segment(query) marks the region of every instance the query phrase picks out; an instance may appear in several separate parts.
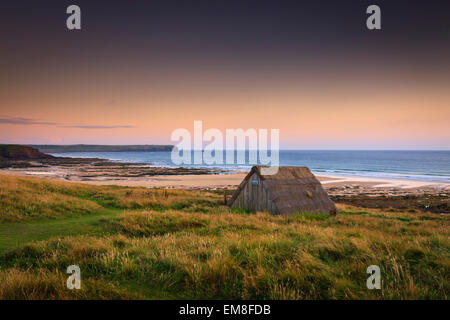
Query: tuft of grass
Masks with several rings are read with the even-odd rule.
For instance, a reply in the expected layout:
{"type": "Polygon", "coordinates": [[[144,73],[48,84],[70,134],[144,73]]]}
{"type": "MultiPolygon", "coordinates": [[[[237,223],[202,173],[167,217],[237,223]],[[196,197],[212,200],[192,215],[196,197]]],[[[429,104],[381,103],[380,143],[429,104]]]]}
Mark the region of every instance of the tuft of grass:
{"type": "Polygon", "coordinates": [[[209,222],[207,216],[200,218],[196,215],[181,215],[177,212],[172,211],[163,213],[156,211],[154,212],[128,212],[115,219],[106,221],[107,229],[134,237],[145,237],[183,231],[187,231],[193,229],[207,226],[209,222]]]}

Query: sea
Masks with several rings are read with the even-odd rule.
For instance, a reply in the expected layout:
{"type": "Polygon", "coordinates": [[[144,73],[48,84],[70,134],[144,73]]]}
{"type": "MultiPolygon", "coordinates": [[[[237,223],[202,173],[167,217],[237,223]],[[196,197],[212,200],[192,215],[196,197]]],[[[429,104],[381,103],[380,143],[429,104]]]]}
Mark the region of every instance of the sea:
{"type": "MultiPolygon", "coordinates": [[[[308,166],[314,174],[323,175],[348,176],[399,179],[450,183],[450,151],[361,151],[341,150],[337,151],[325,150],[280,150],[279,155],[280,166],[308,166]]],[[[114,161],[140,163],[150,166],[167,167],[178,167],[172,162],[171,152],[74,152],[70,153],[54,153],[55,156],[86,158],[100,158],[114,161]]],[[[183,164],[182,167],[221,169],[229,172],[242,171],[247,171],[253,166],[248,161],[248,151],[246,151],[246,164],[218,165],[195,164],[189,165],[183,164]]]]}

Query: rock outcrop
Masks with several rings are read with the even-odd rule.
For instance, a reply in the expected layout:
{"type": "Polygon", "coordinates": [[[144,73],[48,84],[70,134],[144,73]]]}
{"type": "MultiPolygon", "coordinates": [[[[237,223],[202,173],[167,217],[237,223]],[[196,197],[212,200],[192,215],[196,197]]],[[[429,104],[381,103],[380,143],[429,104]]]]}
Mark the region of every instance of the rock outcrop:
{"type": "Polygon", "coordinates": [[[49,159],[54,158],[53,156],[43,153],[36,149],[28,146],[22,145],[4,144],[0,146],[0,159],[7,160],[19,160],[42,159],[49,159]]]}

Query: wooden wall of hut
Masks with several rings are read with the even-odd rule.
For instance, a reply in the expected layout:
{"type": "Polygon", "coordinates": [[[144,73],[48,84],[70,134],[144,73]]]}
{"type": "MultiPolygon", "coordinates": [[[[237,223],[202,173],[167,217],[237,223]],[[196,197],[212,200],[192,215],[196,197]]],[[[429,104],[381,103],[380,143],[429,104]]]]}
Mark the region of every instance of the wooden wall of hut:
{"type": "Polygon", "coordinates": [[[269,199],[268,193],[258,175],[259,174],[254,173],[247,182],[245,186],[240,193],[238,197],[232,206],[234,208],[245,209],[249,210],[253,212],[260,211],[267,211],[273,213],[279,213],[273,201],[269,199]]]}

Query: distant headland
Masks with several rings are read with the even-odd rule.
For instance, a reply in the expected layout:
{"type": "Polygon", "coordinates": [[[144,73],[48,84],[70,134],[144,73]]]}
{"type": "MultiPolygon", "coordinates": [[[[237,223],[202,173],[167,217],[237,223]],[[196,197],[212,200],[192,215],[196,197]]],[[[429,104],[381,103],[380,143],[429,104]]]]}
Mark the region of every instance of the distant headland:
{"type": "Polygon", "coordinates": [[[46,153],[57,153],[80,152],[157,152],[172,151],[173,147],[172,145],[102,145],[80,144],[73,145],[29,145],[29,146],[37,149],[41,152],[46,153]]]}

